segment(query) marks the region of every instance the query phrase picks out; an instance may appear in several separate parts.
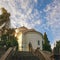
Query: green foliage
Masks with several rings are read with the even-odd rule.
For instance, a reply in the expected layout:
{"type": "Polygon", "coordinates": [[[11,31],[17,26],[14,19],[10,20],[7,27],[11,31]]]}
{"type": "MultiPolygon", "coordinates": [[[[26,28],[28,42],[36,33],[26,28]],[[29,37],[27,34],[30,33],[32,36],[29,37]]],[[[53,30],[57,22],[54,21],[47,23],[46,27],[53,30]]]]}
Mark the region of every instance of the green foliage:
{"type": "Polygon", "coordinates": [[[56,42],[56,48],[60,48],[60,40],[56,42]]]}
{"type": "Polygon", "coordinates": [[[43,38],[44,38],[43,49],[43,50],[48,51],[52,52],[51,51],[51,46],[46,33],[45,31],[43,38]]]}
{"type": "MultiPolygon", "coordinates": [[[[18,47],[17,39],[15,38],[13,34],[14,30],[15,29],[9,29],[9,30],[5,28],[1,29],[3,30],[2,36],[0,38],[1,38],[0,43],[0,47],[4,47],[5,46],[7,48],[17,46],[18,47]]],[[[2,12],[2,14],[0,16],[0,25],[2,25],[2,24],[7,22],[11,19],[9,18],[10,16],[10,12],[9,14],[5,8],[1,8],[2,12]]]]}
{"type": "Polygon", "coordinates": [[[2,14],[0,16],[0,25],[1,25],[5,22],[10,20],[9,16],[10,18],[10,12],[9,14],[5,8],[1,8],[2,12],[2,14]]]}
{"type": "Polygon", "coordinates": [[[56,56],[56,54],[59,55],[60,55],[60,40],[58,41],[56,41],[56,45],[53,50],[53,52],[56,56]]]}
{"type": "Polygon", "coordinates": [[[16,38],[12,35],[5,33],[7,34],[3,34],[1,37],[0,46],[2,46],[2,47],[6,46],[7,50],[9,47],[13,47],[16,46],[18,49],[18,43],[16,38]]]}

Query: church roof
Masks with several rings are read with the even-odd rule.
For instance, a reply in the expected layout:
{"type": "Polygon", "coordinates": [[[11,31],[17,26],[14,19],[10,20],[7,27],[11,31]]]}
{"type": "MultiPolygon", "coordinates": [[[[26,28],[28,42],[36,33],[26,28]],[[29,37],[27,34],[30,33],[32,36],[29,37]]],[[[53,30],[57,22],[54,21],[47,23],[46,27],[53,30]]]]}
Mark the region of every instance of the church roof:
{"type": "Polygon", "coordinates": [[[24,26],[23,26],[18,29],[22,31],[23,30],[29,30],[24,26]]]}
{"type": "Polygon", "coordinates": [[[19,30],[18,35],[20,31],[21,32],[24,34],[27,34],[29,32],[35,32],[39,34],[43,37],[42,33],[39,32],[34,29],[29,29],[24,26],[21,27],[16,29],[18,29],[19,30]]]}
{"type": "Polygon", "coordinates": [[[34,29],[29,29],[24,26],[20,27],[19,29],[23,34],[27,34],[29,32],[35,32],[41,35],[42,35],[43,38],[43,36],[42,33],[39,32],[34,29]]]}
{"type": "Polygon", "coordinates": [[[35,32],[39,34],[43,37],[42,33],[39,32],[34,29],[30,29],[24,32],[24,34],[27,34],[29,32],[35,32]]]}

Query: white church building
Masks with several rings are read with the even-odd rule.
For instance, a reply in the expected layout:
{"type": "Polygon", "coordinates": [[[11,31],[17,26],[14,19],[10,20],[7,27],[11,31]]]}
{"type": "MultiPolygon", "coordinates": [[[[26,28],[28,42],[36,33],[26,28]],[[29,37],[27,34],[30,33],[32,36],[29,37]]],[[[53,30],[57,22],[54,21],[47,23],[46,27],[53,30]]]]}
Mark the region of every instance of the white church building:
{"type": "Polygon", "coordinates": [[[17,37],[18,45],[19,52],[20,51],[29,51],[29,43],[31,43],[31,44],[34,50],[35,49],[40,48],[41,51],[42,49],[43,37],[43,35],[39,32],[33,29],[29,29],[23,26],[24,27],[16,28],[15,31],[15,37],[17,37]]]}

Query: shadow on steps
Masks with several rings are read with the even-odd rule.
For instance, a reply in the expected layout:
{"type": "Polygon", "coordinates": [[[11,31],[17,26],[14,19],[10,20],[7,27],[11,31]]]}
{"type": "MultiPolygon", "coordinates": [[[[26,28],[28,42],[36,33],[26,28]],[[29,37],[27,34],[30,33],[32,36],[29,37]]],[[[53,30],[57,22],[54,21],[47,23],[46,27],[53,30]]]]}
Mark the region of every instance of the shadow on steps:
{"type": "Polygon", "coordinates": [[[23,51],[21,52],[17,51],[19,52],[16,52],[13,56],[12,55],[10,60],[41,60],[36,56],[35,56],[30,52],[23,51]]]}

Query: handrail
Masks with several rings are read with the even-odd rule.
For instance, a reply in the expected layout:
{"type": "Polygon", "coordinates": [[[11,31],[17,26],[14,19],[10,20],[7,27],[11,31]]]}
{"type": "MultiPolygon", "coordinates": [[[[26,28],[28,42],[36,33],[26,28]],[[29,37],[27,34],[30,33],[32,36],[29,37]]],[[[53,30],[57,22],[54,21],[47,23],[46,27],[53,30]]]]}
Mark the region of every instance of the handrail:
{"type": "Polygon", "coordinates": [[[32,46],[31,48],[31,52],[34,53],[32,54],[38,57],[39,59],[46,60],[45,56],[43,56],[42,52],[39,51],[39,49],[34,50],[32,46]]]}
{"type": "Polygon", "coordinates": [[[38,55],[39,59],[43,60],[47,60],[45,58],[39,50],[38,49],[34,51],[36,52],[34,52],[37,57],[38,55]]]}
{"type": "Polygon", "coordinates": [[[16,47],[10,47],[0,59],[1,60],[5,60],[9,57],[7,56],[10,56],[12,52],[14,53],[16,49],[16,47]]]}
{"type": "Polygon", "coordinates": [[[11,46],[0,59],[1,60],[5,60],[10,53],[13,49],[11,46]]]}
{"type": "Polygon", "coordinates": [[[46,54],[42,51],[38,49],[35,51],[35,55],[42,59],[43,60],[51,60],[49,53],[48,55],[46,54]]]}

